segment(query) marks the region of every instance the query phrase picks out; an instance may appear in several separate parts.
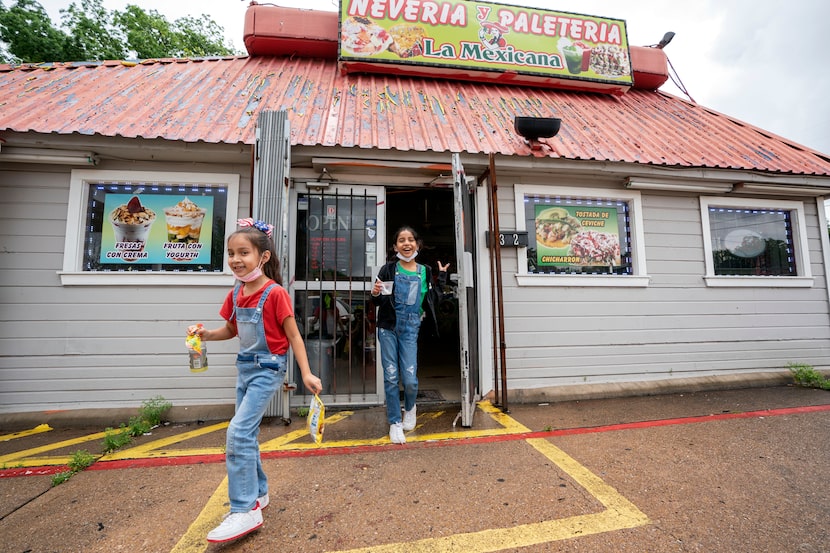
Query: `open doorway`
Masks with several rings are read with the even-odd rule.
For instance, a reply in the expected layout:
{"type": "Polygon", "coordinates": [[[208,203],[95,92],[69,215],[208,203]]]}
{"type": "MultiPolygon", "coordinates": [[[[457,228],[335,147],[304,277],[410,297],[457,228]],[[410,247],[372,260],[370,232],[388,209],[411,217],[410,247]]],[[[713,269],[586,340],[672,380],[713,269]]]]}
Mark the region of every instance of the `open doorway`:
{"type": "Polygon", "coordinates": [[[416,230],[424,244],[423,250],[419,252],[418,261],[437,272],[437,262],[450,263],[450,279],[438,308],[439,336],[423,331],[419,338],[419,357],[418,366],[419,388],[418,403],[443,402],[460,402],[461,384],[459,353],[459,330],[457,292],[452,276],[457,269],[454,228],[453,193],[452,188],[386,188],[386,215],[387,243],[390,247],[387,256],[391,253],[392,236],[402,226],[410,226],[416,230]]]}

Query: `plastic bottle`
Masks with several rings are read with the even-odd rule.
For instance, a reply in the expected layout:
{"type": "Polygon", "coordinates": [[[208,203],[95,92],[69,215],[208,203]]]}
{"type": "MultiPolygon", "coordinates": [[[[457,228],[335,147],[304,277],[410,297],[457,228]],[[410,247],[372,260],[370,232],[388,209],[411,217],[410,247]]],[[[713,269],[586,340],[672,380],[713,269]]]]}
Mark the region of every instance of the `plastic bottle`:
{"type": "MultiPolygon", "coordinates": [[[[189,358],[189,365],[191,372],[197,373],[206,371],[208,368],[207,352],[206,345],[198,334],[188,335],[186,340],[186,344],[188,348],[189,358]]],[[[202,328],[201,323],[197,327],[202,328]]]]}

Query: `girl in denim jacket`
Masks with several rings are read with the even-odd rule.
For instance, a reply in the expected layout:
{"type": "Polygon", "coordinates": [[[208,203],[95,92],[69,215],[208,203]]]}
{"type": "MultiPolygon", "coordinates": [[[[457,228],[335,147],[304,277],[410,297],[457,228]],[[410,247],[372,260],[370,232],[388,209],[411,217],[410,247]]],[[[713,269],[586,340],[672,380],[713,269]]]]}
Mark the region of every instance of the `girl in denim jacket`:
{"type": "MultiPolygon", "coordinates": [[[[381,267],[371,292],[378,306],[377,325],[382,368],[384,372],[384,385],[390,441],[401,445],[406,442],[405,431],[410,431],[416,427],[416,398],[418,390],[417,367],[417,341],[422,320],[427,317],[437,330],[435,295],[431,268],[414,261],[422,244],[412,227],[404,226],[394,234],[393,247],[397,259],[381,267]],[[404,412],[402,417],[399,392],[399,382],[403,384],[404,394],[404,412]]],[[[442,286],[446,281],[449,264],[443,265],[438,261],[439,282],[442,286]]]]}

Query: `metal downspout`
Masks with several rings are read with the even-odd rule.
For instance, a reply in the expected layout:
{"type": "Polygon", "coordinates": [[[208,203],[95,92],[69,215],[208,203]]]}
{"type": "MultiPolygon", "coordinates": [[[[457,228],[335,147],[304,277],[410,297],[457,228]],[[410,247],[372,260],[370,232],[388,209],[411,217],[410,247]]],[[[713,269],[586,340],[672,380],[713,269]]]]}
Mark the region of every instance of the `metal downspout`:
{"type": "Polygon", "coordinates": [[[499,238],[499,217],[497,193],[497,184],[494,153],[489,155],[489,173],[488,184],[491,191],[489,195],[492,215],[492,225],[490,233],[491,249],[491,257],[495,262],[495,289],[497,316],[494,318],[498,331],[499,355],[499,364],[501,380],[501,399],[500,406],[503,412],[509,413],[507,393],[506,345],[504,324],[503,287],[502,281],[501,258],[501,246],[499,238]]]}

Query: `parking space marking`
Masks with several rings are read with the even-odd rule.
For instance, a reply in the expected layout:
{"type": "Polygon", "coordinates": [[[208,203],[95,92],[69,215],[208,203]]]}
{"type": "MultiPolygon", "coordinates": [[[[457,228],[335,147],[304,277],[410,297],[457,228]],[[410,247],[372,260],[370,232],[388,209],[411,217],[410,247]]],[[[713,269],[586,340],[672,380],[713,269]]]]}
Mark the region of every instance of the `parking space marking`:
{"type": "Polygon", "coordinates": [[[48,424],[42,424],[32,429],[17,432],[4,435],[0,435],[0,442],[10,441],[17,438],[29,436],[40,433],[47,432],[53,430],[48,424]]]}
{"type": "MultiPolygon", "coordinates": [[[[170,445],[179,443],[193,438],[198,437],[227,428],[230,421],[210,425],[191,431],[184,432],[170,437],[153,440],[137,446],[116,451],[103,457],[102,460],[111,460],[158,457],[162,456],[167,457],[171,455],[171,451],[161,449],[170,445]]],[[[219,447],[215,448],[196,448],[197,454],[207,454],[208,450],[212,453],[224,453],[224,448],[219,447]]],[[[187,450],[189,455],[194,454],[194,449],[187,450]]]]}
{"type": "Polygon", "coordinates": [[[202,552],[207,549],[206,535],[216,526],[224,513],[229,511],[228,502],[228,480],[226,476],[223,481],[211,496],[201,512],[170,553],[191,553],[202,552]]]}
{"type": "MultiPolygon", "coordinates": [[[[552,542],[582,536],[632,528],[649,524],[649,518],[615,489],[545,438],[526,438],[525,441],[571,478],[604,507],[604,511],[508,528],[495,528],[482,531],[407,542],[394,543],[340,551],[335,553],[454,553],[470,551],[485,553],[552,542]]],[[[203,536],[221,519],[221,511],[227,511],[227,477],[213,494],[205,508],[170,553],[203,553],[209,547],[203,536]],[[216,504],[223,506],[217,510],[216,504]]],[[[526,436],[534,434],[529,429],[488,402],[480,402],[479,408],[503,425],[493,437],[509,429],[512,433],[526,436]]],[[[347,452],[388,451],[394,449],[383,447],[354,447],[389,441],[385,438],[381,440],[352,440],[339,442],[338,450],[347,452]]],[[[482,437],[487,430],[471,430],[457,433],[439,434],[443,439],[430,434],[430,440],[453,439],[457,445],[468,445],[471,437],[482,437]]],[[[297,431],[267,443],[275,447],[286,445],[278,440],[297,439],[303,431],[297,431]]]]}
{"type": "Polygon", "coordinates": [[[61,441],[45,445],[0,456],[0,466],[13,462],[22,467],[38,467],[54,465],[64,465],[70,461],[73,455],[49,457],[34,457],[43,453],[77,445],[96,440],[102,440],[106,436],[107,432],[105,431],[86,435],[76,438],[61,441]]]}

